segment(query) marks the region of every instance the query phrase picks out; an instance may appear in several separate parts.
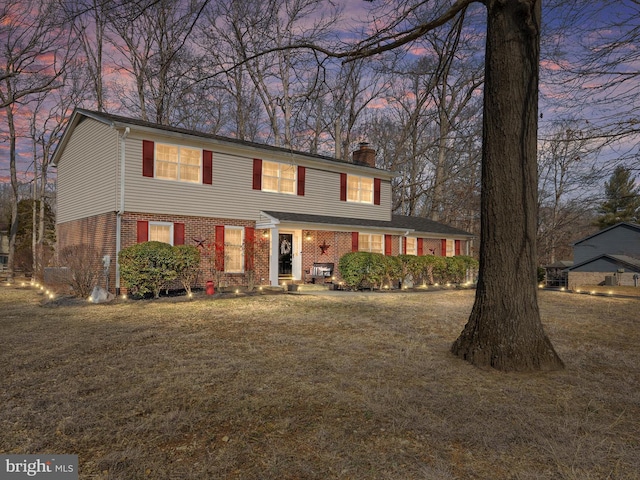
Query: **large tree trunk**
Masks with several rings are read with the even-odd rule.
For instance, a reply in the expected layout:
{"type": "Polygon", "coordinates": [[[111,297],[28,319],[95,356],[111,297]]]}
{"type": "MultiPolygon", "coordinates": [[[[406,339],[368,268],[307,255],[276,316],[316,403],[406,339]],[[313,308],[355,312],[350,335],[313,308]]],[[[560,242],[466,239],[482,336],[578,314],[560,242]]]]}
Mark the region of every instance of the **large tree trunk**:
{"type": "Polygon", "coordinates": [[[475,301],[468,323],[451,348],[452,352],[477,366],[512,371],[549,370],[562,368],[563,364],[543,330],[537,303],[536,233],[537,177],[536,149],[537,145],[538,83],[541,0],[486,0],[488,15],[484,104],[481,210],[480,271],[475,301]]]}

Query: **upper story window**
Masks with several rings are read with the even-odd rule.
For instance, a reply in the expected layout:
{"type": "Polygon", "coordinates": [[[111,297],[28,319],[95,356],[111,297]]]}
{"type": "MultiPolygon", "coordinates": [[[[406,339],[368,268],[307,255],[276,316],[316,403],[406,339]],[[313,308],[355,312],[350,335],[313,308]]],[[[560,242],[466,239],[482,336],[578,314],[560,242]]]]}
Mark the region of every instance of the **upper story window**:
{"type": "Polygon", "coordinates": [[[155,174],[156,178],[180,181],[194,183],[199,183],[201,178],[201,150],[187,147],[156,143],[155,168],[155,174]]]}
{"type": "Polygon", "coordinates": [[[374,204],[374,179],[369,177],[364,177],[352,175],[347,175],[347,201],[374,204]]]}
{"type": "Polygon", "coordinates": [[[289,164],[264,161],[262,163],[262,190],[265,191],[292,194],[296,194],[296,167],[289,164]]]}
{"type": "Polygon", "coordinates": [[[363,251],[384,254],[383,244],[383,235],[375,234],[371,234],[359,233],[358,244],[358,250],[363,251]]]}

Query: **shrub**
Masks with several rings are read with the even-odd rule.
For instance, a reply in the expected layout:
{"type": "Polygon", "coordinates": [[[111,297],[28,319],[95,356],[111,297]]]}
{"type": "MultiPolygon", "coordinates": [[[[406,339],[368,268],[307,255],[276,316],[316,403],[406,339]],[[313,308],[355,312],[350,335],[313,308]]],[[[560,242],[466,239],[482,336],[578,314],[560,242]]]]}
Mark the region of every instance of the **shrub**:
{"type": "Polygon", "coordinates": [[[418,257],[418,263],[421,268],[423,281],[428,284],[443,283],[446,278],[446,268],[447,266],[445,258],[447,258],[433,255],[427,255],[425,256],[418,257]]]}
{"type": "Polygon", "coordinates": [[[351,252],[342,256],[339,262],[338,268],[345,284],[348,288],[356,290],[362,288],[378,286],[381,282],[384,276],[383,255],[375,253],[363,252],[351,252]]]}
{"type": "Polygon", "coordinates": [[[136,244],[121,250],[119,257],[121,278],[128,288],[141,295],[151,292],[157,299],[162,288],[166,288],[170,282],[176,279],[175,258],[173,247],[169,244],[155,241],[136,244]]]}
{"type": "Polygon", "coordinates": [[[83,298],[88,297],[91,293],[94,286],[98,284],[100,277],[103,273],[103,264],[99,253],[93,246],[85,244],[79,244],[65,247],[60,251],[59,256],[60,262],[69,269],[69,274],[66,278],[67,283],[73,289],[74,295],[83,298]]]}
{"type": "Polygon", "coordinates": [[[174,266],[177,278],[181,283],[187,293],[190,294],[192,285],[195,283],[199,271],[200,259],[200,252],[197,247],[189,245],[178,245],[173,247],[174,262],[174,266]]]}
{"type": "Polygon", "coordinates": [[[384,280],[389,287],[390,288],[402,279],[403,265],[399,258],[395,256],[382,256],[381,260],[382,275],[384,280]]]}

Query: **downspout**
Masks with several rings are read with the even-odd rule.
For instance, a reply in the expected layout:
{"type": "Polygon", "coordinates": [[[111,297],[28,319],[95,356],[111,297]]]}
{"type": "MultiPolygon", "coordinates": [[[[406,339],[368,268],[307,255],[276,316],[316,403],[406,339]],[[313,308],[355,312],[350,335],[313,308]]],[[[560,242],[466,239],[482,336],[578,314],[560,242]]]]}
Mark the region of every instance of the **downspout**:
{"type": "Polygon", "coordinates": [[[120,150],[121,154],[121,160],[120,165],[121,169],[120,174],[120,205],[116,215],[116,247],[115,270],[115,285],[116,295],[120,295],[120,276],[119,253],[121,249],[121,221],[125,206],[125,141],[130,132],[130,128],[126,127],[121,138],[121,146],[120,150]]]}

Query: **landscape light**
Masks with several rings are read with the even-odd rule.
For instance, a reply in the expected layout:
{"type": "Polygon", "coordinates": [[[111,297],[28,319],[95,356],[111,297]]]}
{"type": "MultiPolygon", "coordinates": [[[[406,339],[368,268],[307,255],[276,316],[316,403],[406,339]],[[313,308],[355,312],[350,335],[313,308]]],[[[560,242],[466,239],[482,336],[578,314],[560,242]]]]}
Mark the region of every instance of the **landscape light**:
{"type": "Polygon", "coordinates": [[[52,293],[49,294],[49,299],[54,299],[55,297],[56,296],[52,293]]]}
{"type": "Polygon", "coordinates": [[[127,296],[126,294],[122,294],[121,297],[123,300],[127,300],[127,296]]]}

